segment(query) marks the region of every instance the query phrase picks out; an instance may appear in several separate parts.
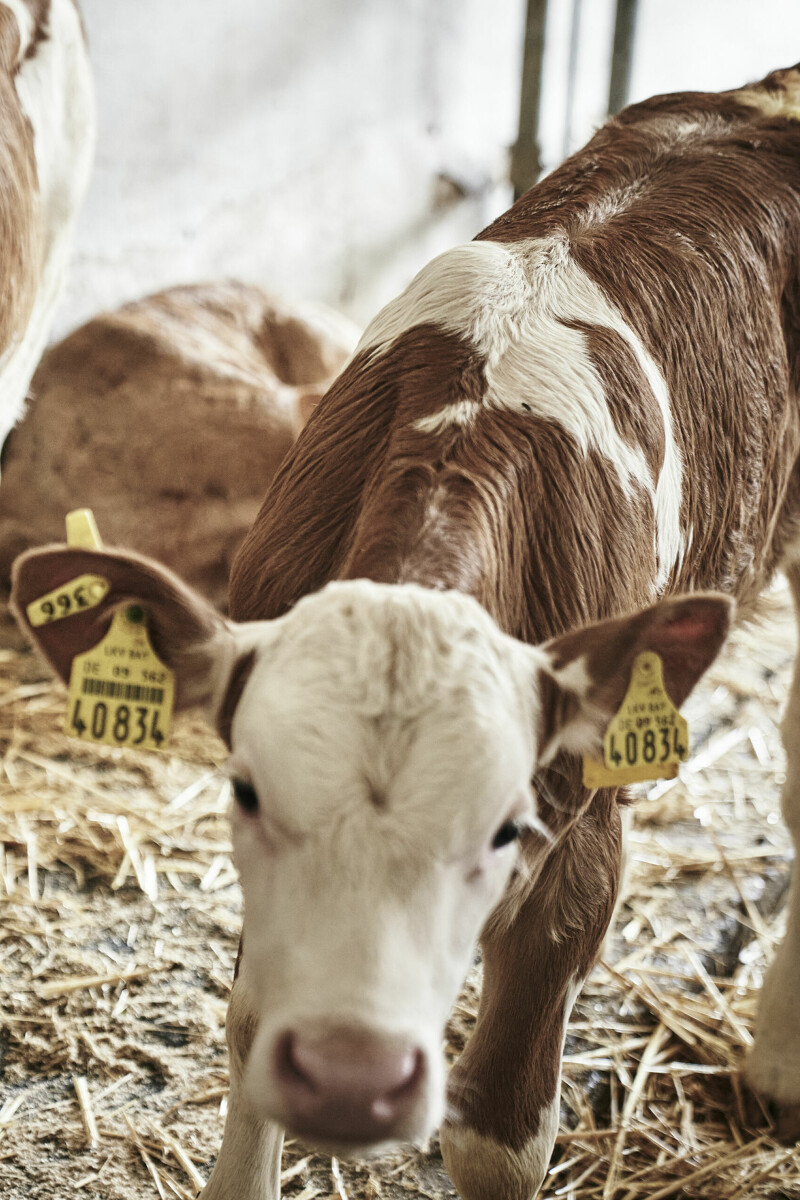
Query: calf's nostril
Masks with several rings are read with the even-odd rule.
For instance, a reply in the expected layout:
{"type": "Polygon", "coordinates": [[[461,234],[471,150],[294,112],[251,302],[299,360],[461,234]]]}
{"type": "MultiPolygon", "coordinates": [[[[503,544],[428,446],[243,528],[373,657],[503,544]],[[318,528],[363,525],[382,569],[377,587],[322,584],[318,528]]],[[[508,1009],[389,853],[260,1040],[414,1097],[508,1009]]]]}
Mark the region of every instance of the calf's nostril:
{"type": "Polygon", "coordinates": [[[277,1075],[281,1081],[297,1088],[303,1088],[313,1092],[317,1091],[313,1077],[308,1074],[298,1059],[296,1051],[297,1036],[290,1031],[280,1037],[276,1045],[275,1055],[277,1075]]]}
{"type": "Polygon", "coordinates": [[[387,1098],[393,1100],[398,1099],[410,1091],[416,1089],[422,1078],[424,1060],[422,1051],[418,1049],[408,1049],[402,1059],[397,1061],[397,1072],[395,1086],[388,1089],[387,1098]]]}

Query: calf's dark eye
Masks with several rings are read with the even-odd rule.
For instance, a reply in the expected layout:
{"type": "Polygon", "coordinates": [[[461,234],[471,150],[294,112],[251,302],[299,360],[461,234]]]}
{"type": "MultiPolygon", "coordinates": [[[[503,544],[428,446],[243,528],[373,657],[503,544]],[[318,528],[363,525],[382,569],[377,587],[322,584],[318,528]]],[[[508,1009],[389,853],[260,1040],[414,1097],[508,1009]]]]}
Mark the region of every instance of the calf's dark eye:
{"type": "Polygon", "coordinates": [[[254,787],[250,784],[240,779],[233,779],[232,784],[235,798],[238,805],[242,811],[248,814],[252,814],[258,811],[259,805],[258,797],[254,787]]]}
{"type": "Polygon", "coordinates": [[[497,850],[518,839],[521,835],[521,828],[518,822],[513,820],[506,820],[499,828],[495,834],[492,843],[492,849],[497,850]]]}

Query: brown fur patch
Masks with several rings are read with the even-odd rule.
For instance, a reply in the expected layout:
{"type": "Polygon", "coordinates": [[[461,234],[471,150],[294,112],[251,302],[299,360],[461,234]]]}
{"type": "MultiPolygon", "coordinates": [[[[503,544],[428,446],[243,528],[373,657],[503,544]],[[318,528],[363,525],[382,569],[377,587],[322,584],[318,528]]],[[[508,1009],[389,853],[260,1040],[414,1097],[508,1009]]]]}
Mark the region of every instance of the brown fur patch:
{"type": "Polygon", "coordinates": [[[694,596],[669,599],[632,615],[570,631],[550,642],[546,648],[555,671],[561,670],[577,659],[583,658],[590,683],[590,696],[615,711],[627,689],[632,659],[642,651],[656,651],[663,661],[665,688],[676,707],[682,705],[699,677],[708,667],[719,652],[729,631],[731,604],[721,595],[694,596]]]}
{"type": "Polygon", "coordinates": [[[693,536],[692,548],[670,583],[677,590],[718,589],[734,593],[745,612],[777,565],[791,532],[792,508],[781,509],[800,446],[800,429],[793,382],[800,372],[800,342],[797,317],[800,286],[796,237],[789,232],[800,224],[800,124],[770,119],[732,93],[715,96],[690,93],[655,98],[624,110],[577,153],[479,236],[506,242],[567,231],[572,256],[618,308],[659,365],[669,388],[678,448],[685,464],[682,527],[693,536]]]}
{"type": "Polygon", "coordinates": [[[42,232],[37,209],[38,186],[32,134],[29,122],[23,111],[13,82],[20,46],[20,33],[12,11],[3,7],[0,11],[0,180],[0,239],[2,246],[2,279],[0,283],[0,352],[15,338],[21,338],[32,310],[43,252],[42,232]]]}
{"type": "Polygon", "coordinates": [[[391,422],[394,381],[373,367],[369,356],[362,353],[352,360],[317,407],[278,472],[257,517],[233,564],[230,587],[230,611],[235,620],[251,620],[276,616],[288,610],[302,595],[318,589],[335,575],[347,552],[347,539],[361,503],[362,493],[370,473],[383,461],[391,422]]]}
{"type": "Polygon", "coordinates": [[[540,757],[559,731],[576,717],[580,706],[579,698],[575,692],[560,687],[550,672],[541,670],[538,679],[539,711],[536,743],[540,757]]]}
{"type": "Polygon", "coordinates": [[[423,435],[413,424],[458,399],[478,400],[483,386],[482,363],[459,338],[422,326],[403,335],[387,353],[374,360],[362,354],[347,368],[320,405],[283,466],[233,567],[230,612],[238,620],[275,617],[330,578],[367,576],[373,579],[457,588],[475,595],[509,632],[534,642],[594,618],[598,599],[606,616],[646,603],[653,567],[653,518],[649,498],[643,494],[627,500],[601,456],[584,454],[562,427],[527,414],[484,409],[469,424],[423,435]],[[577,589],[566,583],[578,561],[584,576],[577,589]]]}
{"type": "Polygon", "coordinates": [[[26,60],[35,57],[41,43],[49,36],[49,22],[52,0],[22,0],[31,13],[34,23],[32,32],[25,55],[26,60]]]}
{"type": "Polygon", "coordinates": [[[568,987],[588,975],[614,911],[618,889],[621,831],[615,791],[600,791],[580,821],[572,825],[546,863],[512,924],[489,926],[482,940],[484,971],[478,1026],[450,1077],[449,1099],[463,1121],[479,1132],[519,1151],[538,1130],[541,1112],[557,1096],[568,987]]]}
{"type": "Polygon", "coordinates": [[[231,730],[234,713],[253,668],[255,661],[255,651],[251,651],[237,658],[232,669],[228,685],[217,716],[217,731],[230,750],[231,747],[231,730]]]}
{"type": "MultiPolygon", "coordinates": [[[[605,724],[618,710],[627,691],[635,657],[642,652],[654,651],[662,661],[664,686],[673,703],[679,708],[719,652],[729,631],[731,612],[731,603],[723,595],[698,595],[669,599],[633,615],[591,625],[567,633],[546,644],[554,673],[580,658],[587,675],[586,692],[580,696],[563,688],[546,671],[541,675],[542,703],[540,757],[544,758],[552,741],[575,716],[583,703],[605,715],[605,724]]],[[[586,753],[599,753],[600,744],[586,753]]]]}

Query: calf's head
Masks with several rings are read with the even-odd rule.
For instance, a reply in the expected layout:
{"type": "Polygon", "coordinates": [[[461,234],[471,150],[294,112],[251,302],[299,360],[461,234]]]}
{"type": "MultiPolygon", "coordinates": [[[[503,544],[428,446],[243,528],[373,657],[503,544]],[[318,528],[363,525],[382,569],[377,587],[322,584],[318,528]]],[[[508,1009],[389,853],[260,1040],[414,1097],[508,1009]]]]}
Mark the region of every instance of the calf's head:
{"type": "Polygon", "coordinates": [[[26,554],[15,564],[14,603],[18,617],[64,679],[74,656],[99,641],[116,607],[133,601],[145,608],[154,649],[176,673],[177,705],[202,704],[231,747],[234,855],[242,880],[245,910],[241,983],[259,1020],[244,1070],[250,1104],[302,1136],[340,1152],[426,1135],[441,1120],[444,1094],[442,1031],[487,918],[501,902],[525,841],[528,867],[547,852],[550,836],[531,779],[557,752],[598,753],[603,730],[625,693],[634,655],[649,648],[662,654],[667,690],[680,704],[725,639],[729,601],[712,595],[677,599],[531,647],[503,634],[477,602],[460,594],[358,581],[332,583],[275,621],[235,624],[225,620],[163,568],[134,554],[55,547],[26,554]],[[30,600],[83,573],[103,576],[111,586],[102,604],[86,612],[31,630],[24,613],[30,600]]]}

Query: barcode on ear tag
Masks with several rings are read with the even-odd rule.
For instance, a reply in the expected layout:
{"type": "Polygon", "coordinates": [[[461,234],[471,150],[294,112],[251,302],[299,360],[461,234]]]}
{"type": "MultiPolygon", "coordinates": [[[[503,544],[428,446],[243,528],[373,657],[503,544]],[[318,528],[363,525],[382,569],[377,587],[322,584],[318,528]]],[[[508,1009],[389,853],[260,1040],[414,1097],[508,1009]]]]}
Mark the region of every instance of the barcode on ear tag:
{"type": "Polygon", "coordinates": [[[174,675],[156,655],[150,643],[144,610],[136,605],[115,613],[106,635],[95,647],[75,657],[72,662],[65,733],[80,740],[119,747],[164,750],[168,738],[174,698],[174,675]]]}
{"type": "Polygon", "coordinates": [[[39,627],[48,623],[78,614],[99,605],[109,591],[109,582],[98,575],[84,574],[39,597],[26,606],[26,614],[32,627],[39,627]]]}
{"type": "Polygon", "coordinates": [[[639,654],[634,662],[629,686],[620,708],[609,724],[604,737],[604,762],[588,758],[583,759],[583,782],[586,787],[593,788],[676,777],[680,763],[688,757],[689,734],[687,721],[673,704],[664,687],[662,661],[657,653],[650,651],[639,654]]]}

